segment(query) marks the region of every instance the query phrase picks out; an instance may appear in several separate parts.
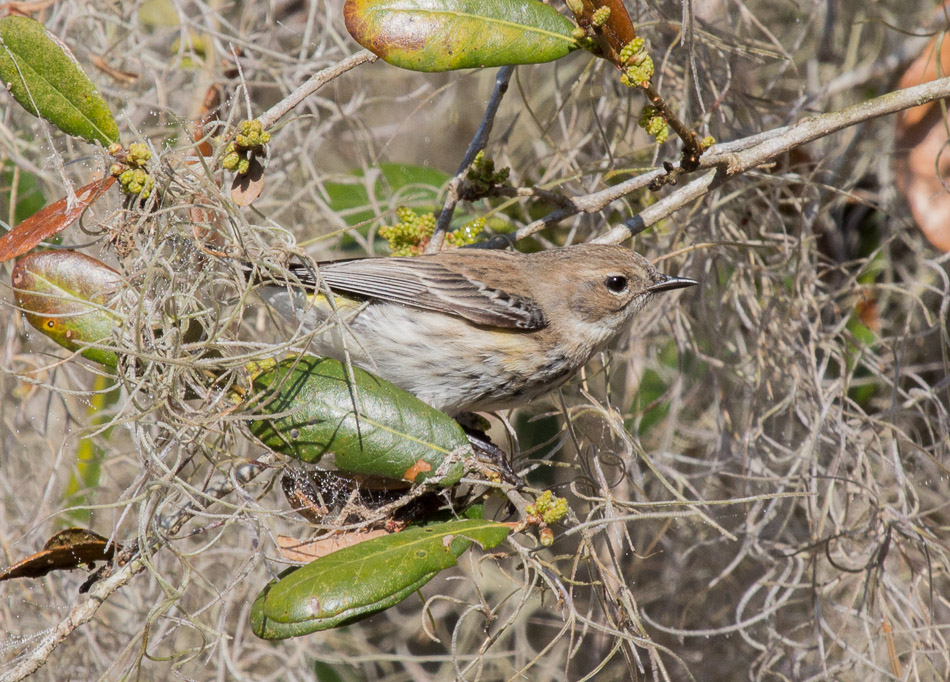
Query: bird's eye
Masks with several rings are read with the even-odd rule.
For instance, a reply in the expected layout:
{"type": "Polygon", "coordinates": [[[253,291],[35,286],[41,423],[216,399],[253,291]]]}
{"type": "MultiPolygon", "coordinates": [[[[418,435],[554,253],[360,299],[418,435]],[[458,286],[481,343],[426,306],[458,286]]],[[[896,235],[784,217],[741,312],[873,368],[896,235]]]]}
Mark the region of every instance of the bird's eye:
{"type": "Polygon", "coordinates": [[[620,275],[611,275],[606,278],[605,285],[610,292],[617,294],[623,293],[628,288],[628,278],[620,275]]]}

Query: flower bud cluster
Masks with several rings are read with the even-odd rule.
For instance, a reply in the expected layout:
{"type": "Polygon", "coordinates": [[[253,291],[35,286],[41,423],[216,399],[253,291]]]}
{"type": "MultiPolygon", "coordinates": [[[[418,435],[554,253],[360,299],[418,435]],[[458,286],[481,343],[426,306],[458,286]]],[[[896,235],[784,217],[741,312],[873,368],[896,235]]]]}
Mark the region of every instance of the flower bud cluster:
{"type": "Polygon", "coordinates": [[[505,167],[497,171],[493,160],[485,156],[483,151],[479,151],[467,172],[465,186],[463,192],[464,198],[470,201],[488,195],[495,186],[507,184],[509,179],[510,169],[505,167]]]}
{"type": "MultiPolygon", "coordinates": [[[[402,206],[395,211],[400,221],[393,225],[380,227],[378,235],[386,239],[393,256],[411,256],[423,254],[435,230],[437,223],[433,212],[418,214],[410,208],[402,206]]],[[[446,244],[457,247],[475,243],[483,229],[486,221],[483,217],[467,223],[456,230],[446,234],[446,244]]]]}
{"type": "Polygon", "coordinates": [[[588,31],[577,25],[572,31],[572,36],[575,40],[580,48],[596,53],[597,45],[596,41],[588,31]]]}
{"type": "Polygon", "coordinates": [[[151,152],[145,143],[132,143],[125,152],[117,142],[109,146],[108,151],[117,159],[110,168],[110,174],[117,178],[122,189],[125,193],[138,196],[142,199],[148,198],[154,186],[154,181],[145,168],[151,157],[151,152]]]}
{"type": "Polygon", "coordinates": [[[526,506],[526,511],[529,516],[538,516],[545,524],[550,525],[559,521],[566,513],[568,509],[567,499],[557,497],[549,490],[545,490],[534,502],[526,506]]]}
{"type": "Polygon", "coordinates": [[[594,11],[591,17],[591,23],[597,27],[603,27],[609,19],[611,11],[609,7],[603,6],[594,11]]]}
{"type": "Polygon", "coordinates": [[[547,489],[532,503],[525,507],[526,516],[523,521],[523,527],[538,526],[538,537],[541,545],[547,547],[554,543],[554,532],[549,526],[559,521],[568,512],[568,505],[566,499],[556,497],[547,489]]]}
{"type": "Polygon", "coordinates": [[[669,137],[669,128],[664,118],[661,116],[656,108],[651,106],[645,106],[641,112],[637,124],[659,143],[663,143],[669,137]]]}
{"type": "Polygon", "coordinates": [[[227,170],[236,172],[240,175],[247,173],[250,167],[250,154],[255,153],[260,153],[265,145],[270,141],[270,132],[264,131],[259,120],[244,120],[238,126],[238,131],[234,140],[228,144],[221,165],[227,170]]]}
{"type": "Polygon", "coordinates": [[[621,49],[620,56],[620,63],[623,69],[620,82],[629,87],[640,87],[651,80],[655,69],[651,56],[646,52],[644,39],[636,38],[621,49]]]}
{"type": "Polygon", "coordinates": [[[477,218],[464,224],[456,230],[447,233],[446,238],[446,243],[454,247],[459,247],[469,245],[477,242],[479,237],[483,231],[486,223],[485,218],[477,218]]]}

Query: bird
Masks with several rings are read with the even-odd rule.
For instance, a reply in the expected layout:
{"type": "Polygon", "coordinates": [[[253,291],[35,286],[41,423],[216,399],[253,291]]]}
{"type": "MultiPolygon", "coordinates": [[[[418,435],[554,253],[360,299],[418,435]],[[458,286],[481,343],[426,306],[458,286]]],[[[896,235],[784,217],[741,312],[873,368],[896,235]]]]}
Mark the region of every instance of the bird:
{"type": "Polygon", "coordinates": [[[317,268],[293,262],[287,268],[290,277],[279,279],[256,267],[250,275],[265,302],[312,334],[312,346],[317,353],[353,363],[409,392],[430,405],[453,416],[473,412],[494,412],[520,406],[555,390],[630,327],[631,320],[657,294],[698,284],[697,280],[660,273],[647,259],[626,247],[585,243],[530,253],[462,247],[414,257],[362,258],[317,263],[317,268]]]}

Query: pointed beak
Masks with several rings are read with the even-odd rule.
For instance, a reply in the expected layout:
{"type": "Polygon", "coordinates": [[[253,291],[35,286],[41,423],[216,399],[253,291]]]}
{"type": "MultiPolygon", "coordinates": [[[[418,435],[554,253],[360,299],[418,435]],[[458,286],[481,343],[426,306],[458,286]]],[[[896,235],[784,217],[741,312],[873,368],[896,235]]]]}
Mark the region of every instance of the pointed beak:
{"type": "Polygon", "coordinates": [[[699,284],[696,280],[660,274],[658,281],[647,288],[647,292],[654,293],[673,290],[691,286],[699,284]]]}

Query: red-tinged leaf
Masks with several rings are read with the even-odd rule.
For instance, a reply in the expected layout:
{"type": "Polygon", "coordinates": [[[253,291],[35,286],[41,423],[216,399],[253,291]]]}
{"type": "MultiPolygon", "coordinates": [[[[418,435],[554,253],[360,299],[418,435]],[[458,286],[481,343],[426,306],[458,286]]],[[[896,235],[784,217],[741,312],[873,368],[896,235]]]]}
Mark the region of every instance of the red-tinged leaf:
{"type": "Polygon", "coordinates": [[[115,367],[118,359],[115,353],[104,348],[90,347],[111,340],[113,329],[121,323],[111,306],[122,290],[123,280],[121,275],[98,260],[75,251],[65,250],[34,252],[20,259],[13,270],[11,279],[17,303],[31,325],[61,345],[71,350],[81,350],[83,356],[110,367],[115,367]]]}
{"type": "Polygon", "coordinates": [[[0,263],[9,260],[25,253],[43,241],[63,230],[71,224],[115,182],[115,177],[110,176],[90,183],[77,190],[75,200],[71,204],[68,197],[58,200],[17,225],[14,229],[0,237],[0,263]]]}
{"type": "Polygon", "coordinates": [[[70,528],[54,534],[46,543],[43,550],[28,557],[0,572],[0,581],[21,577],[38,578],[56,570],[69,570],[98,561],[110,560],[120,548],[116,543],[110,544],[107,539],[93,532],[80,528],[70,528]]]}

